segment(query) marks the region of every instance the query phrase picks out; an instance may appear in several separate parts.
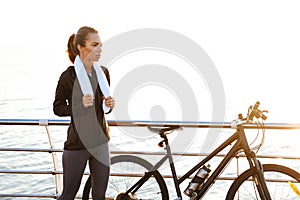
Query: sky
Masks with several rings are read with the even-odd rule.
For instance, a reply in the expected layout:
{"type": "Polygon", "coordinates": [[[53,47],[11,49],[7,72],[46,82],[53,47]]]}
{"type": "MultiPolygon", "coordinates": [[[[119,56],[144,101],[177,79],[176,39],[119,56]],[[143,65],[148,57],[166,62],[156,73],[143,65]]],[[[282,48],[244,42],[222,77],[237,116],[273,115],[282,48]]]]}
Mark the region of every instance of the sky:
{"type": "MultiPolygon", "coordinates": [[[[117,0],[113,1],[89,0],[85,1],[71,0],[58,1],[18,0],[0,1],[0,22],[1,26],[0,41],[1,62],[6,64],[0,67],[7,70],[11,76],[14,69],[10,69],[11,66],[28,66],[27,76],[35,76],[41,73],[51,73],[51,76],[41,78],[39,94],[44,95],[54,91],[58,76],[70,64],[65,53],[67,40],[71,34],[76,32],[79,27],[86,25],[96,28],[99,32],[102,41],[106,41],[115,36],[128,31],[146,28],[166,29],[182,34],[201,46],[214,63],[221,78],[224,87],[226,99],[226,109],[233,112],[227,115],[228,120],[232,118],[234,113],[240,113],[256,101],[260,101],[262,106],[269,111],[270,122],[287,122],[300,123],[299,67],[300,43],[300,11],[300,2],[296,0],[263,0],[245,1],[237,0],[183,1],[169,0],[161,1],[157,0],[147,1],[133,0],[123,1],[117,0]]],[[[2,81],[6,81],[7,77],[2,77],[2,81]]],[[[114,85],[119,81],[115,79],[114,85]]]]}

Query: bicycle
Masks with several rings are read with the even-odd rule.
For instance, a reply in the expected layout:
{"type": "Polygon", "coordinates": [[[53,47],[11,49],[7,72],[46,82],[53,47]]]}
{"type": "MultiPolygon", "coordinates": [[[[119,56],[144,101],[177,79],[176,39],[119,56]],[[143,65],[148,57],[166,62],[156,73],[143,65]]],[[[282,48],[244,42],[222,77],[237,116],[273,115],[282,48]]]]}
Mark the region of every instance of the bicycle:
{"type": "MultiPolygon", "coordinates": [[[[288,183],[294,183],[297,187],[300,182],[300,174],[294,170],[285,166],[274,164],[264,164],[263,166],[257,158],[255,153],[248,143],[244,128],[245,124],[254,123],[253,119],[257,119],[256,123],[262,130],[264,135],[264,120],[266,120],[265,112],[258,109],[259,101],[254,106],[250,106],[248,110],[247,117],[244,119],[240,113],[238,119],[232,122],[232,127],[236,129],[235,133],[186,173],[182,177],[178,178],[176,173],[171,150],[168,140],[167,135],[176,130],[181,129],[181,126],[148,126],[149,130],[158,134],[163,139],[160,145],[164,145],[167,154],[154,165],[139,157],[130,155],[121,155],[112,157],[111,168],[111,174],[116,176],[111,176],[107,192],[107,198],[118,200],[147,199],[157,199],[168,200],[169,196],[166,184],[162,176],[158,170],[167,159],[169,162],[176,191],[177,199],[182,199],[182,194],[179,186],[182,182],[191,177],[195,174],[184,193],[190,199],[197,200],[202,198],[224,170],[232,159],[238,154],[243,152],[249,164],[249,169],[245,171],[234,180],[227,193],[226,200],[239,199],[262,199],[266,200],[275,199],[297,199],[299,198],[290,187],[288,183]],[[233,145],[218,166],[212,172],[209,168],[208,162],[224,149],[233,144],[233,145]]],[[[83,195],[83,199],[87,199],[89,194],[90,186],[90,178],[86,183],[83,195]]],[[[261,146],[262,142],[257,147],[258,150],[261,146]]]]}

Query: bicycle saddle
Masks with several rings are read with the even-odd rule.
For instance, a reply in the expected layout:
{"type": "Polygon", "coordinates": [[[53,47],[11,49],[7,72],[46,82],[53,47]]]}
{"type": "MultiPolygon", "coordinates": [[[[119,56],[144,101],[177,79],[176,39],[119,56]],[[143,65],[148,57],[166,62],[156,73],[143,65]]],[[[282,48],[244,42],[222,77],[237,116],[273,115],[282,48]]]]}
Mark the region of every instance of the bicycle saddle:
{"type": "Polygon", "coordinates": [[[178,129],[181,129],[181,126],[180,125],[168,126],[160,125],[162,126],[158,125],[148,125],[147,128],[152,132],[156,133],[160,133],[171,132],[178,129]]]}

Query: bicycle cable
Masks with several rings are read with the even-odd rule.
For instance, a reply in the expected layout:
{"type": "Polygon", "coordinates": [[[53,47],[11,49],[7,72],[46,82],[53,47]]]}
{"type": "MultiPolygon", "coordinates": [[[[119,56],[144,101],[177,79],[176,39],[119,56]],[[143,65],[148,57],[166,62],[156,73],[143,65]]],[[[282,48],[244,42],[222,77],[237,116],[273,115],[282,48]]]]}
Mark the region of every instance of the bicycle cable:
{"type": "MultiPolygon", "coordinates": [[[[260,132],[259,129],[261,129],[261,133],[262,135],[260,143],[254,147],[251,148],[253,151],[256,150],[256,154],[260,149],[263,144],[264,144],[265,138],[265,131],[263,119],[260,123],[259,119],[256,123],[259,128],[258,127],[258,132],[260,132]]],[[[259,135],[257,135],[256,140],[258,136],[259,135]]],[[[252,145],[254,142],[253,140],[253,142],[252,145]]]]}

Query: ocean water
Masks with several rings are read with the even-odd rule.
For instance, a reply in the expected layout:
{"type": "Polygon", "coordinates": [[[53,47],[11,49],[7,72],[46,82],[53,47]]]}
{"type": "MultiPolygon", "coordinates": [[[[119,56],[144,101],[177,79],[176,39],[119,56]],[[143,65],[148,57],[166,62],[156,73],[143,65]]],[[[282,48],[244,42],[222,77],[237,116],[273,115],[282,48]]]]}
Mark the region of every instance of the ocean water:
{"type": "MultiPolygon", "coordinates": [[[[1,92],[0,103],[0,118],[5,119],[69,119],[56,117],[52,111],[52,105],[56,85],[59,75],[67,66],[65,59],[59,56],[52,62],[43,62],[39,59],[33,59],[26,63],[19,61],[29,59],[24,56],[17,61],[11,52],[6,50],[0,63],[6,63],[5,67],[0,67],[1,92]],[[64,61],[59,63],[59,59],[64,61]]],[[[157,84],[149,84],[142,87],[137,87],[136,91],[131,94],[130,99],[126,99],[128,116],[133,120],[180,120],[183,112],[180,108],[178,97],[164,87],[161,87],[157,84]],[[154,98],[158,93],[162,101],[154,98]]],[[[156,146],[160,140],[159,136],[149,133],[145,128],[131,127],[111,127],[111,150],[134,151],[147,151],[154,152],[163,151],[156,146]]],[[[53,175],[32,175],[0,174],[0,193],[35,194],[55,195],[55,180],[53,175]]],[[[0,126],[0,148],[50,148],[45,128],[41,126],[0,126]]],[[[0,170],[34,170],[49,171],[53,170],[52,155],[48,153],[8,152],[0,152],[0,170]]],[[[276,130],[267,130],[265,142],[258,155],[270,155],[299,156],[299,130],[280,131],[276,130]]],[[[194,129],[192,139],[181,143],[187,146],[173,146],[174,151],[179,149],[188,152],[205,153],[211,150],[232,134],[234,130],[223,129],[217,135],[213,144],[210,149],[203,149],[203,143],[208,133],[207,129],[194,129]]],[[[245,112],[251,102],[246,98],[239,100],[246,103],[235,105],[231,104],[239,95],[227,98],[225,120],[235,119],[238,113],[245,112]]],[[[54,141],[55,148],[62,148],[66,136],[67,126],[50,126],[49,130],[54,141]]],[[[226,188],[230,186],[230,182],[219,181],[211,188],[205,199],[224,199],[226,188]]],[[[182,174],[201,158],[179,156],[175,158],[175,163],[178,174],[182,174]]],[[[203,98],[204,103],[199,104],[200,116],[193,121],[210,121],[212,113],[211,108],[202,105],[210,105],[209,98],[203,98]]],[[[126,69],[118,74],[117,67],[129,61],[130,57],[112,66],[111,71],[113,89],[126,73],[126,69]]],[[[300,172],[300,160],[287,161],[280,159],[262,159],[262,163],[278,163],[286,165],[300,172]]],[[[224,176],[230,176],[236,173],[235,161],[233,161],[224,172],[224,176]]],[[[209,93],[206,85],[200,81],[200,89],[196,88],[201,95],[209,93]]],[[[187,129],[170,136],[171,142],[176,140],[179,134],[189,134],[191,129],[187,129]]],[[[167,181],[171,197],[175,197],[175,192],[172,186],[172,181],[167,181]]],[[[249,139],[251,142],[256,135],[257,131],[249,131],[249,139]]],[[[165,164],[160,171],[166,174],[171,174],[168,168],[165,164]]],[[[107,119],[128,120],[119,118],[112,113],[107,119]]],[[[150,156],[144,158],[154,163],[159,157],[154,158],[150,156]]],[[[246,169],[245,163],[241,161],[240,170],[242,171],[246,169]]],[[[61,152],[57,154],[61,171],[61,152]]],[[[216,167],[218,159],[211,162],[212,168],[216,167]]],[[[189,183],[186,182],[182,184],[182,192],[189,183]]],[[[124,99],[120,98],[115,100],[117,104],[124,99]]],[[[196,99],[202,98],[196,93],[196,99]]],[[[190,76],[186,73],[183,77],[190,76]]],[[[79,194],[83,191],[81,187],[79,194]]],[[[116,113],[121,112],[116,109],[116,113]]],[[[83,185],[86,178],[84,176],[83,185]]]]}

